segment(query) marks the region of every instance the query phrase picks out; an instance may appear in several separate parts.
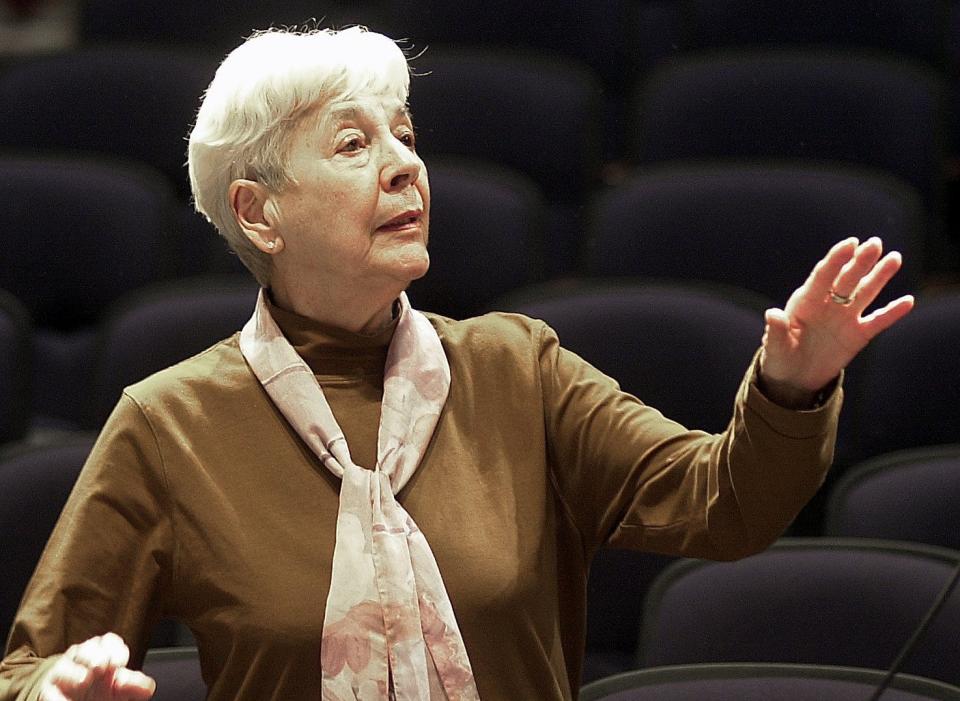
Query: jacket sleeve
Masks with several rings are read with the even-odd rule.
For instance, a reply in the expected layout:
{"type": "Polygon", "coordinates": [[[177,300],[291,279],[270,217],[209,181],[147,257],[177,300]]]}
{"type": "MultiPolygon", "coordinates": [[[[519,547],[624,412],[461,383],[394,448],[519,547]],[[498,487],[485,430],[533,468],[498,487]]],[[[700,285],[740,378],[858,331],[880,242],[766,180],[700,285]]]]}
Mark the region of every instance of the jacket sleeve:
{"type": "Polygon", "coordinates": [[[587,553],[602,545],[643,549],[661,554],[731,560],[762,550],[779,537],[823,482],[832,460],[842,393],[840,380],[819,406],[812,411],[792,411],[767,400],[757,385],[757,354],[738,389],[729,425],[720,435],[686,429],[620,389],[616,382],[561,346],[551,328],[544,328],[538,350],[553,478],[566,511],[579,530],[587,553]]]}
{"type": "Polygon", "coordinates": [[[162,594],[171,575],[173,544],[162,461],[154,434],[136,402],[125,394],[103,429],[79,477],[29,583],[11,629],[4,658],[0,666],[0,701],[23,701],[37,698],[39,681],[57,656],[71,645],[112,630],[122,637],[131,649],[131,666],[141,665],[151,630],[163,611],[162,594]]]}

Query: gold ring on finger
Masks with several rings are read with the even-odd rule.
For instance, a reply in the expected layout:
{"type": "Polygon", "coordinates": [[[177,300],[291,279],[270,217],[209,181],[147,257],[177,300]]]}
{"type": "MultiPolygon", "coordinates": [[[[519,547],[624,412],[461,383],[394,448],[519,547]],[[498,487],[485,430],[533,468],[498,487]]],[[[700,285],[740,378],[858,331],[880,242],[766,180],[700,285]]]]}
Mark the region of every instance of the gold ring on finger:
{"type": "Polygon", "coordinates": [[[848,306],[853,303],[856,297],[855,293],[851,293],[849,296],[840,294],[832,289],[829,292],[829,300],[842,306],[848,306]]]}

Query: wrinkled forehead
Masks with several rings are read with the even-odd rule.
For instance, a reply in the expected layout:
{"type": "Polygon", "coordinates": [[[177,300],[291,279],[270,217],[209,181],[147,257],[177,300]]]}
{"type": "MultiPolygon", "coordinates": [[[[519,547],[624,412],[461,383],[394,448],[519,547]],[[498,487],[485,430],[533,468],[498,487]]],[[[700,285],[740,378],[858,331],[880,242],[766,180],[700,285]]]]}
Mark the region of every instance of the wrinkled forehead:
{"type": "Polygon", "coordinates": [[[407,75],[399,76],[392,75],[380,65],[376,71],[364,66],[346,67],[336,80],[330,81],[329,75],[325,77],[323,89],[314,92],[314,101],[303,111],[311,113],[318,118],[327,119],[328,115],[333,116],[347,115],[351,112],[382,110],[392,115],[407,109],[407,104],[409,80],[407,75]]]}
{"type": "Polygon", "coordinates": [[[321,132],[333,132],[347,125],[362,127],[375,127],[380,124],[392,126],[402,123],[413,123],[408,105],[398,94],[362,91],[354,93],[342,94],[318,102],[310,109],[304,112],[297,126],[299,131],[310,130],[321,132]]]}
{"type": "Polygon", "coordinates": [[[391,122],[410,119],[410,111],[407,103],[398,96],[393,94],[373,93],[360,93],[347,96],[340,96],[335,99],[327,101],[317,109],[317,117],[323,121],[337,123],[351,121],[368,121],[372,119],[385,119],[391,122]]]}

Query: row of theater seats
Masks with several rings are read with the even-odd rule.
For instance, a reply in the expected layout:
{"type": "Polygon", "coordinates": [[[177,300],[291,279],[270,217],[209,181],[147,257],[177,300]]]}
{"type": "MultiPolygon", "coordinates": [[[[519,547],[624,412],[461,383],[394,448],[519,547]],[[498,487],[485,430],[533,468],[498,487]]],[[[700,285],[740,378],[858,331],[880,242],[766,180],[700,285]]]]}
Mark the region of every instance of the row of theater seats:
{"type": "MultiPolygon", "coordinates": [[[[732,394],[759,341],[765,300],[733,288],[640,282],[570,279],[522,289],[494,304],[498,309],[519,311],[548,321],[559,332],[562,343],[622,382],[622,386],[688,426],[720,431],[728,420],[732,394]]],[[[60,406],[62,427],[97,430],[124,386],[194,353],[239,329],[251,311],[257,287],[246,276],[177,281],[143,290],[119,300],[98,326],[72,334],[69,344],[49,333],[35,332],[23,307],[8,295],[3,297],[0,331],[4,420],[0,437],[7,441],[24,437],[31,425],[42,427],[44,417],[33,410],[41,401],[60,406]],[[44,373],[59,370],[55,380],[44,373]]],[[[850,368],[845,385],[847,395],[837,460],[843,464],[891,450],[960,440],[960,384],[960,369],[955,349],[960,336],[960,295],[945,294],[920,298],[914,313],[875,340],[850,368]]],[[[410,292],[414,305],[419,306],[417,291],[410,292]]]]}
{"type": "Polygon", "coordinates": [[[417,46],[453,43],[524,47],[555,52],[586,63],[603,76],[610,89],[671,52],[760,45],[836,46],[891,51],[937,66],[947,66],[957,57],[956,13],[950,0],[799,0],[783,7],[755,0],[596,0],[588,4],[572,0],[553,0],[548,3],[521,3],[497,0],[454,7],[442,0],[357,0],[348,3],[325,0],[236,0],[228,14],[213,6],[182,0],[143,0],[134,8],[122,0],[82,0],[78,34],[82,42],[149,41],[153,43],[211,45],[226,51],[254,27],[298,24],[313,16],[321,26],[341,26],[360,23],[397,38],[406,37],[417,46]]]}
{"type": "MultiPolygon", "coordinates": [[[[932,680],[911,675],[890,676],[882,670],[788,663],[747,663],[671,666],[639,670],[609,678],[582,688],[579,701],[698,701],[704,699],[748,701],[766,701],[770,699],[790,699],[794,701],[861,701],[867,699],[908,699],[912,701],[960,701],[960,689],[932,680]]],[[[201,699],[203,695],[184,697],[201,699]]]]}
{"type": "MultiPolygon", "coordinates": [[[[108,306],[122,295],[156,282],[205,274],[229,274],[246,272],[208,222],[176,201],[166,184],[138,165],[85,158],[0,156],[0,202],[9,203],[0,214],[0,225],[10,238],[20,242],[0,266],[0,286],[21,300],[39,327],[64,331],[76,330],[99,320],[108,306]]],[[[537,263],[542,241],[543,204],[535,188],[521,176],[494,165],[469,164],[437,158],[429,171],[432,185],[431,246],[435,261],[429,283],[421,290],[421,306],[457,316],[473,313],[504,292],[543,278],[537,263]]],[[[900,220],[892,227],[911,226],[916,222],[900,220]]],[[[911,238],[917,232],[904,230],[911,238]]]]}
{"type": "MultiPolygon", "coordinates": [[[[850,235],[876,235],[905,256],[905,267],[894,283],[896,290],[917,290],[925,274],[924,240],[928,231],[922,203],[913,189],[884,174],[836,165],[711,164],[660,165],[633,171],[621,183],[592,193],[583,213],[582,252],[575,269],[586,275],[661,277],[719,282],[749,289],[775,300],[784,298],[804,278],[810,266],[833,242],[850,235]]],[[[65,329],[91,322],[122,293],[161,279],[204,273],[238,272],[242,269],[207,223],[178,203],[168,187],[150,171],[132,163],[68,157],[0,157],[0,200],[10,203],[0,215],[0,225],[21,244],[5,258],[0,285],[22,298],[41,326],[65,329]]],[[[535,185],[518,173],[497,166],[437,156],[428,165],[433,196],[431,242],[436,261],[428,286],[424,307],[458,316],[474,313],[497,295],[545,277],[540,261],[553,243],[543,224],[549,213],[535,185]]]]}
{"type": "MultiPolygon", "coordinates": [[[[715,282],[743,288],[781,302],[804,280],[814,262],[835,242],[850,235],[880,235],[888,249],[902,252],[905,266],[891,284],[890,294],[919,290],[924,274],[924,210],[914,191],[893,178],[851,168],[807,165],[666,165],[636,171],[619,184],[593,194],[584,214],[584,252],[576,268],[583,275],[610,277],[636,276],[715,282]]],[[[70,330],[96,322],[108,305],[126,293],[158,281],[207,273],[237,273],[243,269],[204,220],[178,205],[164,182],[133,163],[59,157],[0,158],[0,200],[9,204],[0,213],[0,226],[19,245],[9,252],[0,271],[0,286],[21,299],[39,327],[70,330]]],[[[499,167],[438,157],[431,162],[432,213],[430,242],[433,264],[429,276],[415,286],[421,307],[460,318],[475,313],[502,294],[547,277],[540,263],[545,249],[554,245],[544,227],[546,208],[534,185],[518,174],[499,167]]]]}
{"type": "MultiPolygon", "coordinates": [[[[957,269],[956,236],[943,231],[950,214],[945,194],[947,169],[957,131],[946,110],[957,91],[956,81],[929,65],[900,54],[786,47],[703,53],[679,54],[638,76],[621,96],[613,95],[589,66],[541,53],[473,46],[437,45],[412,61],[416,72],[410,100],[419,131],[418,147],[427,160],[450,156],[496,163],[529,179],[545,202],[545,229],[550,242],[538,259],[549,274],[578,272],[584,252],[583,209],[600,189],[633,168],[648,170],[662,164],[747,161],[769,164],[826,163],[870,170],[897,178],[916,191],[924,220],[920,238],[926,249],[925,261],[932,269],[957,269]]],[[[148,165],[170,181],[174,196],[185,205],[189,194],[184,165],[184,139],[220,55],[190,47],[92,45],[54,55],[19,60],[0,70],[0,152],[11,154],[40,151],[103,154],[148,165]]],[[[198,225],[184,214],[187,230],[198,225]]]]}
{"type": "MultiPolygon", "coordinates": [[[[602,552],[590,581],[587,654],[584,680],[590,682],[632,669],[707,663],[799,663],[875,669],[888,669],[960,565],[960,550],[905,540],[865,537],[824,536],[813,538],[784,537],[762,553],[734,562],[654,559],[637,553],[619,553],[615,561],[602,552]],[[640,587],[632,581],[643,566],[649,568],[640,587]]],[[[901,671],[960,686],[955,660],[960,649],[955,633],[960,617],[960,596],[953,595],[946,602],[901,671]]],[[[900,496],[886,486],[884,505],[893,515],[931,519],[931,514],[918,512],[918,507],[930,508],[935,489],[945,489],[957,496],[960,459],[955,445],[939,473],[901,464],[899,471],[910,475],[895,486],[922,492],[928,503],[915,500],[905,509],[900,496]]],[[[935,502],[940,531],[948,529],[958,508],[944,500],[935,502]]],[[[887,477],[881,473],[867,477],[875,485],[887,477]]],[[[886,531],[896,531],[891,516],[885,517],[886,531]]],[[[865,532],[878,524],[867,517],[865,532]]],[[[862,515],[848,510],[848,519],[862,515]]]]}
{"type": "MultiPolygon", "coordinates": [[[[960,444],[888,453],[854,467],[830,489],[825,533],[818,537],[785,537],[764,552],[733,564],[675,559],[639,552],[601,551],[592,569],[588,592],[588,633],[584,679],[587,683],[636,668],[712,663],[786,663],[886,670],[960,562],[960,537],[954,527],[960,512],[960,444]]],[[[0,582],[0,628],[7,630],[28,577],[93,441],[92,433],[43,445],[8,446],[0,452],[0,541],[5,575],[0,582]]],[[[903,667],[903,672],[960,686],[956,660],[960,650],[960,596],[950,596],[903,667]]],[[[158,674],[171,665],[183,684],[196,684],[194,655],[168,651],[152,655],[158,674]]],[[[191,642],[189,634],[168,623],[153,636],[155,649],[191,642]]],[[[178,687],[176,677],[158,699],[193,698],[171,694],[178,687]]]]}
{"type": "MultiPolygon", "coordinates": [[[[588,279],[570,279],[525,288],[499,300],[494,307],[542,318],[558,331],[562,343],[620,381],[624,388],[690,427],[719,431],[726,425],[735,389],[760,341],[765,300],[739,289],[716,286],[588,279]]],[[[239,329],[251,312],[257,288],[245,275],[160,284],[122,298],[98,325],[69,335],[34,330],[23,307],[7,294],[0,299],[0,389],[3,393],[0,440],[23,439],[31,428],[55,427],[97,430],[125,386],[198,351],[239,329]]],[[[960,441],[960,360],[955,351],[960,337],[960,294],[921,296],[912,314],[876,339],[852,364],[845,382],[846,402],[836,460],[841,466],[890,450],[960,441]]],[[[413,304],[420,307],[417,291],[410,291],[413,304]]]]}
{"type": "MultiPolygon", "coordinates": [[[[921,64],[949,76],[960,62],[960,9],[951,0],[799,0],[786,6],[755,0],[604,0],[587,3],[570,0],[553,0],[548,3],[521,3],[504,0],[453,6],[442,0],[362,0],[346,3],[317,0],[242,0],[233,4],[228,18],[217,8],[181,0],[145,0],[134,8],[120,0],[83,0],[78,35],[84,45],[125,42],[147,42],[157,45],[204,46],[223,52],[233,48],[253,27],[296,25],[313,16],[321,26],[365,25],[397,38],[405,38],[414,53],[426,47],[473,46],[546,54],[588,67],[597,78],[612,117],[621,116],[634,84],[658,65],[679,55],[723,50],[796,48],[801,49],[835,49],[887,55],[921,64]]],[[[609,133],[603,143],[614,152],[622,142],[618,135],[609,133]]]]}
{"type": "MultiPolygon", "coordinates": [[[[793,701],[863,701],[881,698],[902,701],[960,701],[960,688],[932,678],[902,673],[891,677],[885,670],[861,667],[791,662],[737,662],[733,663],[700,663],[652,667],[631,670],[591,682],[580,690],[579,701],[702,701],[706,699],[721,701],[768,701],[772,699],[789,699],[793,701]]],[[[178,647],[174,648],[155,648],[149,651],[143,670],[157,681],[158,686],[154,701],[203,701],[208,695],[202,678],[197,647],[178,647]]]]}
{"type": "MultiPolygon", "coordinates": [[[[586,245],[579,276],[611,279],[636,278],[723,284],[763,297],[757,303],[782,304],[832,242],[860,232],[882,236],[888,248],[902,251],[906,263],[879,302],[922,288],[924,211],[914,190],[895,179],[847,167],[717,165],[666,165],[637,172],[619,184],[594,195],[584,215],[586,245]]],[[[103,412],[85,416],[79,404],[89,393],[95,331],[120,314],[127,298],[160,283],[181,282],[214,293],[220,283],[211,274],[243,276],[239,263],[205,221],[186,209],[155,174],[131,163],[61,157],[0,158],[0,200],[11,203],[0,210],[0,227],[19,244],[8,251],[0,270],[0,286],[20,301],[31,321],[35,338],[33,415],[45,420],[93,428],[103,412]]],[[[509,293],[549,279],[540,262],[543,250],[554,245],[543,225],[547,210],[537,188],[521,175],[498,166],[438,157],[432,164],[431,271],[410,288],[417,307],[458,318],[482,312],[509,293]]]]}

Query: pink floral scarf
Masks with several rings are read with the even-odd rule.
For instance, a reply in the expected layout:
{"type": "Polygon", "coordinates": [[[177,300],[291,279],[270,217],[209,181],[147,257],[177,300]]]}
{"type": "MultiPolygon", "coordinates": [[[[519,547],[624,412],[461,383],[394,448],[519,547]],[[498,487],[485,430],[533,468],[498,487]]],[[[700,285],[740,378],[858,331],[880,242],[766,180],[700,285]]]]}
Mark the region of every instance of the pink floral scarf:
{"type": "Polygon", "coordinates": [[[262,289],[253,315],[240,334],[240,350],[270,398],[323,464],[342,480],[331,581],[321,642],[322,701],[374,700],[423,701],[467,701],[479,699],[468,657],[438,566],[423,534],[394,497],[414,474],[433,433],[449,390],[450,371],[439,337],[427,318],[411,308],[405,294],[400,296],[400,317],[387,354],[378,442],[378,461],[373,471],[354,465],[344,436],[312,371],[283,335],[270,314],[262,289]]]}

